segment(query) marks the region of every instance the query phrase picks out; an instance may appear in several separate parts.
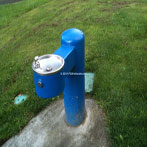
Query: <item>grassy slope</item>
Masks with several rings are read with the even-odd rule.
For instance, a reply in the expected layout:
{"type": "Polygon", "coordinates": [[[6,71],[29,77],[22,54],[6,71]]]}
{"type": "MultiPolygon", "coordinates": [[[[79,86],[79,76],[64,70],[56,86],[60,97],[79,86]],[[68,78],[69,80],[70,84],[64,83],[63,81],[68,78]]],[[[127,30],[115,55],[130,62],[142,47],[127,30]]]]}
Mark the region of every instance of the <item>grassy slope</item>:
{"type": "Polygon", "coordinates": [[[98,104],[101,105],[106,113],[110,136],[112,140],[112,146],[134,146],[139,146],[141,147],[147,145],[146,138],[147,129],[145,124],[147,123],[147,113],[145,113],[147,106],[146,97],[147,99],[147,78],[145,73],[147,72],[146,66],[147,60],[147,3],[143,0],[127,0],[126,2],[119,0],[85,0],[77,1],[73,0],[69,1],[65,0],[33,0],[30,2],[29,0],[25,0],[22,2],[4,6],[0,6],[0,137],[1,143],[13,135],[17,133],[26,125],[28,121],[47,105],[52,100],[43,100],[38,98],[35,94],[31,65],[35,55],[41,55],[54,52],[60,45],[60,35],[65,29],[75,27],[83,30],[86,36],[86,71],[91,71],[96,73],[94,85],[93,97],[96,99],[98,104]],[[29,99],[19,106],[15,106],[13,103],[14,96],[19,92],[29,94],[29,99]]]}

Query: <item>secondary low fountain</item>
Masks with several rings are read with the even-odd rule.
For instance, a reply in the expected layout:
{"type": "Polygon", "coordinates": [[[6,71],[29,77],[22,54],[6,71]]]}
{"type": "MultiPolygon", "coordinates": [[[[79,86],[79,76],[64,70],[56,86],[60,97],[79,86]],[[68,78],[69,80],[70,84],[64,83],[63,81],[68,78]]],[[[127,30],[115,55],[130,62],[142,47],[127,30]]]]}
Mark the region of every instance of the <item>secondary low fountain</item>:
{"type": "Polygon", "coordinates": [[[64,89],[64,101],[65,111],[66,121],[69,125],[73,126],[77,126],[81,124],[85,117],[85,78],[84,74],[85,70],[85,50],[85,37],[83,32],[77,29],[71,28],[73,29],[69,29],[62,33],[61,38],[61,47],[56,50],[53,54],[44,55],[39,57],[37,56],[36,55],[35,60],[32,65],[34,78],[35,88],[37,95],[41,97],[42,98],[49,98],[54,97],[60,94],[64,89]]]}

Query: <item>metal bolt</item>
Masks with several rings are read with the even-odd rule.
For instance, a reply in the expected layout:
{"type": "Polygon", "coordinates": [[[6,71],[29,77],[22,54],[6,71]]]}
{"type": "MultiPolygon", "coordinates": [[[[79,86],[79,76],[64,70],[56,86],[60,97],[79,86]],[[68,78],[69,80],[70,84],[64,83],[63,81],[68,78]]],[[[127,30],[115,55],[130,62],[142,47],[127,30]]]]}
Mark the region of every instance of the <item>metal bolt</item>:
{"type": "Polygon", "coordinates": [[[39,60],[39,56],[35,56],[34,61],[35,59],[35,68],[39,68],[40,66],[39,60]]]}
{"type": "Polygon", "coordinates": [[[36,61],[39,60],[39,56],[35,56],[34,60],[36,61]]]}
{"type": "Polygon", "coordinates": [[[40,81],[39,80],[38,85],[41,89],[43,87],[43,83],[40,81]]]}

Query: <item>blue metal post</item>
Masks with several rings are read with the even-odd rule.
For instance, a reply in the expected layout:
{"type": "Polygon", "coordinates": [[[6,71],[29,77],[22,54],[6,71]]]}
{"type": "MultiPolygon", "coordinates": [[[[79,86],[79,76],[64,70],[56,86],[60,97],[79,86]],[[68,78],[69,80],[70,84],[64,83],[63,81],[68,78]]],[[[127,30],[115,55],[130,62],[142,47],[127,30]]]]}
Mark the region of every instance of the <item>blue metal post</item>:
{"type": "Polygon", "coordinates": [[[61,46],[70,47],[74,47],[75,49],[75,65],[72,71],[74,75],[67,75],[67,76],[65,79],[64,98],[64,102],[66,115],[66,121],[69,125],[73,126],[77,126],[81,124],[84,119],[85,115],[85,78],[84,74],[85,70],[85,37],[82,31],[72,28],[74,29],[69,29],[62,33],[61,38],[61,46]]]}

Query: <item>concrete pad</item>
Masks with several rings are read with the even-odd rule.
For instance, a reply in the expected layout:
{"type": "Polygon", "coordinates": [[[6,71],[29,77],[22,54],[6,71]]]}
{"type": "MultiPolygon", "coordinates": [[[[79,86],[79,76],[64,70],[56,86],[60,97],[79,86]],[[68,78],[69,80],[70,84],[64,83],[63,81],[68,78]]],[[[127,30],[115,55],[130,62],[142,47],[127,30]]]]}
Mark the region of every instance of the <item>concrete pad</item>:
{"type": "Polygon", "coordinates": [[[21,133],[13,137],[6,142],[3,146],[4,147],[108,147],[109,145],[108,141],[108,137],[105,126],[105,120],[104,115],[102,111],[98,106],[94,100],[90,99],[86,99],[86,109],[87,115],[84,121],[80,126],[76,127],[71,127],[66,124],[65,119],[64,103],[63,99],[61,99],[54,102],[41,112],[29,122],[27,126],[23,129],[21,133]]]}

